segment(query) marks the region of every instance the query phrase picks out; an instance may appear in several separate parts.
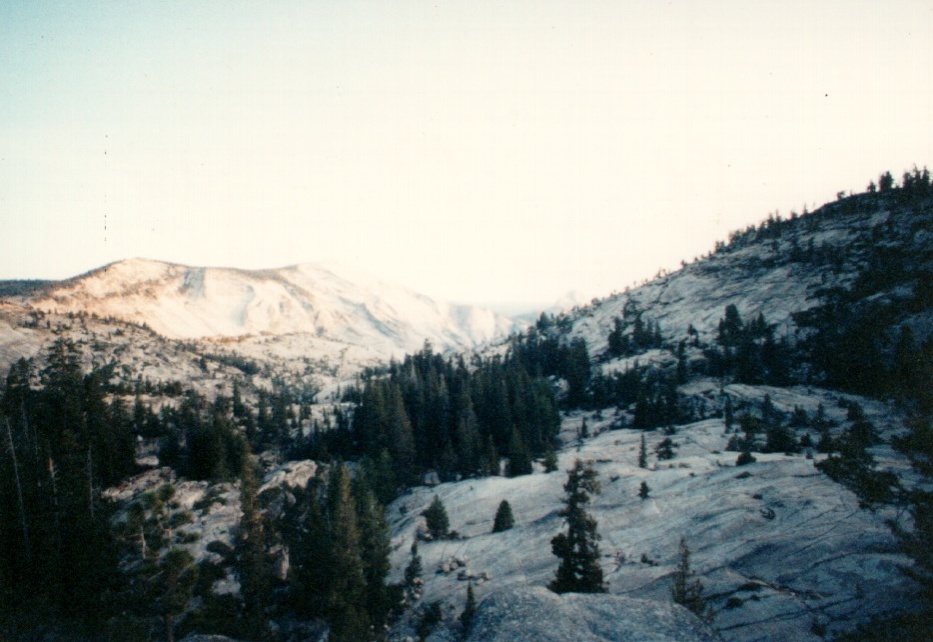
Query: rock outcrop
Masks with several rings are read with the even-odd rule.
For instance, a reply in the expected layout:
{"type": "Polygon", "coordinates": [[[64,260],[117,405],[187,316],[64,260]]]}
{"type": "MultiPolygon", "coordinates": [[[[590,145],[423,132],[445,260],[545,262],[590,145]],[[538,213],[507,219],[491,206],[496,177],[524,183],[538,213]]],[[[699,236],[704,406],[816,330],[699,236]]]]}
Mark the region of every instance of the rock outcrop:
{"type": "MultiPolygon", "coordinates": [[[[564,642],[570,640],[581,642],[711,642],[719,639],[716,634],[685,608],[676,604],[607,594],[556,594],[542,587],[525,587],[500,591],[490,596],[479,605],[471,629],[465,639],[469,642],[564,642]]],[[[444,642],[455,639],[461,633],[451,626],[437,631],[428,638],[429,642],[444,642]]]]}

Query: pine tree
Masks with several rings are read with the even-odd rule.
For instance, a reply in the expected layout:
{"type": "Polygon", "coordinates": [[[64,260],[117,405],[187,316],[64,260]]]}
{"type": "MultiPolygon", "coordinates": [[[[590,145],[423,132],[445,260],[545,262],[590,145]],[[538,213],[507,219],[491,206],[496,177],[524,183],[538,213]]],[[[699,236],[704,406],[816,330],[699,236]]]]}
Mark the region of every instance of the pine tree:
{"type": "Polygon", "coordinates": [[[584,510],[593,495],[600,493],[599,477],[591,462],[576,461],[574,467],[568,471],[568,479],[564,487],[566,493],[565,506],[559,514],[567,520],[567,533],[560,533],[551,540],[552,551],[560,560],[555,579],[549,585],[550,590],[559,593],[571,592],[590,593],[605,592],[602,569],[599,564],[600,553],[598,543],[597,522],[584,510]]]}
{"type": "Polygon", "coordinates": [[[677,360],[676,375],[678,384],[685,384],[689,375],[689,370],[685,352],[686,343],[685,339],[678,344],[676,356],[677,356],[677,360]]]}
{"type": "Polygon", "coordinates": [[[532,461],[529,455],[528,450],[518,430],[513,428],[512,436],[509,448],[509,458],[505,473],[509,477],[514,477],[533,473],[532,461]]]}
{"type": "Polygon", "coordinates": [[[642,468],[647,468],[647,461],[646,438],[643,432],[641,435],[639,451],[638,458],[638,466],[642,468]]]}
{"type": "Polygon", "coordinates": [[[507,500],[502,500],[498,508],[494,519],[494,523],[492,532],[495,533],[505,531],[511,529],[514,525],[514,519],[511,507],[507,500]]]}
{"type": "Polygon", "coordinates": [[[479,454],[481,442],[479,433],[478,422],[468,388],[468,382],[465,382],[456,398],[454,411],[456,419],[455,431],[458,466],[459,471],[465,476],[474,475],[479,468],[479,454]]]}
{"type": "Polygon", "coordinates": [[[678,564],[673,577],[673,583],[671,589],[672,600],[678,604],[683,605],[707,623],[712,622],[713,614],[711,608],[702,596],[703,586],[699,579],[691,581],[693,573],[690,567],[690,552],[684,537],[680,538],[678,564]]]}
{"type": "Polygon", "coordinates": [[[176,618],[184,612],[185,607],[192,596],[198,575],[198,568],[193,563],[193,558],[186,550],[179,548],[171,548],[162,558],[159,564],[160,571],[156,577],[159,583],[160,593],[157,603],[157,607],[164,623],[167,642],[174,642],[174,630],[176,618]]]}
{"type": "Polygon", "coordinates": [[[725,348],[732,348],[738,346],[744,333],[743,323],[740,315],[735,305],[730,303],[725,309],[725,317],[720,320],[718,328],[717,342],[725,348]]]}
{"type": "Polygon", "coordinates": [[[429,507],[422,513],[426,520],[426,526],[432,538],[437,539],[442,539],[447,537],[449,528],[449,521],[445,507],[437,495],[435,495],[433,500],[429,507]]]}
{"type": "Polygon", "coordinates": [[[642,481],[640,485],[639,492],[639,497],[643,500],[649,498],[650,489],[646,482],[642,481]]]}
{"type": "Polygon", "coordinates": [[[884,192],[891,191],[894,187],[894,179],[889,171],[886,171],[880,175],[879,180],[879,191],[884,192]]]}
{"type": "Polygon", "coordinates": [[[669,460],[674,458],[674,451],[675,443],[668,437],[667,437],[658,443],[655,450],[658,460],[669,460]]]}
{"type": "Polygon", "coordinates": [[[349,474],[341,463],[332,471],[328,492],[328,507],[330,518],[330,539],[328,569],[329,581],[326,588],[325,601],[331,632],[329,639],[344,641],[366,640],[370,638],[370,619],[366,609],[366,587],[355,501],[352,496],[349,474]]]}
{"type": "Polygon", "coordinates": [[[415,579],[420,578],[423,572],[422,560],[418,552],[417,542],[415,540],[410,549],[410,561],[404,572],[405,586],[409,588],[414,587],[415,579]]]}
{"type": "Polygon", "coordinates": [[[731,395],[726,397],[724,412],[724,421],[727,432],[730,431],[734,423],[734,413],[731,395]]]}
{"type": "Polygon", "coordinates": [[[390,567],[389,558],[391,551],[389,532],[383,508],[377,500],[375,495],[362,479],[358,478],[355,482],[353,488],[358,511],[358,520],[360,531],[361,557],[363,565],[363,573],[366,584],[366,607],[374,627],[378,628],[384,623],[391,607],[386,582],[390,567]]]}
{"type": "Polygon", "coordinates": [[[240,475],[241,480],[240,492],[242,513],[239,538],[237,549],[236,566],[241,588],[247,632],[250,636],[260,638],[264,633],[264,613],[270,590],[270,558],[267,552],[266,534],[262,517],[259,511],[257,495],[257,487],[248,443],[243,441],[243,466],[240,475]]]}
{"type": "Polygon", "coordinates": [[[468,633],[471,627],[473,618],[476,612],[476,603],[474,595],[472,580],[468,584],[466,603],[463,611],[460,616],[460,620],[464,633],[468,633]]]}
{"type": "Polygon", "coordinates": [[[608,351],[610,356],[615,357],[622,356],[626,350],[626,339],[624,335],[624,321],[617,316],[614,320],[613,330],[609,332],[608,341],[608,351]]]}

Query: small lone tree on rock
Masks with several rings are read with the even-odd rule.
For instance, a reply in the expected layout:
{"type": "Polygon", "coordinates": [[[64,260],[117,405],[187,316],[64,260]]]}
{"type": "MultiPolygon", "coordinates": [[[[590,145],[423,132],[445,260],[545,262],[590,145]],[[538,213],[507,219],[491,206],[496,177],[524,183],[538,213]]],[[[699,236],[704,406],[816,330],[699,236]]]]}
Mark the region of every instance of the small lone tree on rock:
{"type": "Polygon", "coordinates": [[[431,504],[426,510],[421,513],[425,518],[428,531],[433,539],[442,539],[448,536],[449,532],[449,521],[445,507],[436,494],[431,504]]]}
{"type": "Polygon", "coordinates": [[[576,460],[574,467],[568,471],[568,479],[564,487],[566,493],[565,506],[559,514],[567,519],[567,533],[560,533],[551,540],[552,552],[561,560],[555,578],[549,585],[550,590],[557,592],[598,593],[605,592],[602,569],[599,564],[600,553],[598,543],[597,522],[585,510],[586,504],[590,502],[591,496],[599,493],[601,489],[593,463],[576,460]]]}
{"type": "Polygon", "coordinates": [[[514,519],[511,507],[507,500],[502,500],[495,515],[492,533],[502,532],[511,529],[514,525],[514,519]]]}
{"type": "Polygon", "coordinates": [[[639,490],[639,497],[644,500],[649,497],[650,489],[648,485],[645,481],[642,481],[639,490]]]}
{"type": "Polygon", "coordinates": [[[468,584],[466,603],[463,611],[460,616],[460,621],[462,625],[464,633],[468,633],[472,625],[472,621],[477,609],[476,600],[475,600],[472,581],[471,580],[468,584]]]}
{"type": "Polygon", "coordinates": [[[691,581],[693,573],[690,567],[690,552],[684,537],[681,537],[679,545],[679,561],[675,571],[671,590],[672,600],[676,603],[686,607],[706,623],[710,623],[713,618],[712,610],[702,595],[703,586],[699,579],[691,581]]]}
{"type": "Polygon", "coordinates": [[[420,578],[423,572],[422,560],[418,552],[417,542],[413,542],[410,551],[410,561],[404,572],[405,584],[406,588],[411,588],[414,586],[416,578],[420,578]]]}

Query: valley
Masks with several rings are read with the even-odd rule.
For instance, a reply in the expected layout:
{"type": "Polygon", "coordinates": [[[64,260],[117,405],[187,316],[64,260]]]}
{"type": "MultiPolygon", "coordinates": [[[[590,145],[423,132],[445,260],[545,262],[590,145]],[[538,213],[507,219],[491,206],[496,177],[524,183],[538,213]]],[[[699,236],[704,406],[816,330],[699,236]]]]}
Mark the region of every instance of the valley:
{"type": "Polygon", "coordinates": [[[9,637],[35,635],[34,617],[48,623],[49,640],[151,639],[217,634],[240,640],[557,640],[576,630],[581,640],[842,640],[857,627],[927,613],[930,570],[921,552],[929,540],[931,351],[933,347],[933,198],[927,173],[899,186],[844,197],[813,211],[739,230],[708,255],[639,286],[523,324],[477,307],[448,304],[337,266],[311,264],[261,271],[190,267],[134,258],[61,282],[4,286],[0,309],[0,369],[9,373],[0,403],[3,425],[0,564],[0,632],[9,637]],[[561,515],[568,472],[578,460],[591,462],[602,488],[587,508],[598,529],[600,584],[589,594],[547,592],[558,564],[551,541],[569,522],[561,515]],[[671,602],[681,538],[689,548],[690,581],[702,584],[694,610],[671,602]],[[437,499],[450,519],[442,534],[432,533],[424,514],[437,499]],[[503,499],[512,507],[513,527],[493,533],[493,518],[503,499]],[[469,587],[478,603],[472,624],[462,622],[469,587]]]}

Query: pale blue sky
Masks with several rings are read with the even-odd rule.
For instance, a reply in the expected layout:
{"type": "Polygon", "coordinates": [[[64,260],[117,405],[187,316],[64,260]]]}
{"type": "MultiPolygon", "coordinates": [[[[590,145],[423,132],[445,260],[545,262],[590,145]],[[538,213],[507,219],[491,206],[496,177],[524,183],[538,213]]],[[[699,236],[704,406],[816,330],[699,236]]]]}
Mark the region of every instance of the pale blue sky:
{"type": "Polygon", "coordinates": [[[861,190],[877,172],[933,163],[933,5],[927,1],[861,2],[515,2],[344,2],[7,2],[0,6],[0,278],[64,278],[122,258],[139,256],[191,264],[262,268],[331,258],[430,294],[467,302],[551,301],[571,289],[602,296],[704,252],[735,227],[832,199],[838,190],[861,190]]]}

